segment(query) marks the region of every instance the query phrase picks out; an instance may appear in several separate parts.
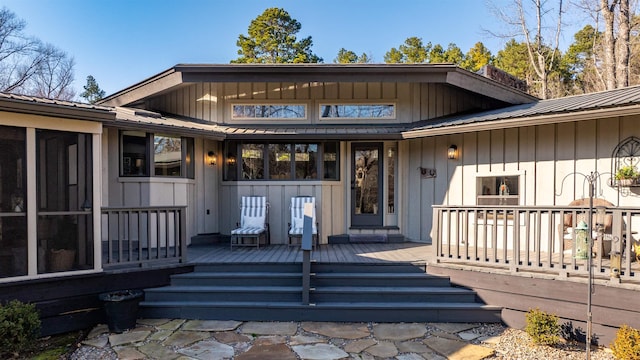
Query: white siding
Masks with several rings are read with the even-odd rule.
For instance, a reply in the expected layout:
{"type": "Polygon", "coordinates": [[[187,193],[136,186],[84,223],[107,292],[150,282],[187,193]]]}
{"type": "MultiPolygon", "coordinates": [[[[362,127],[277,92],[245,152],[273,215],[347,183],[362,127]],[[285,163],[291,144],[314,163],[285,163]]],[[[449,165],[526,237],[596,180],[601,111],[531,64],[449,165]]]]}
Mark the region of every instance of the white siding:
{"type": "Polygon", "coordinates": [[[637,203],[640,192],[636,188],[619,190],[608,185],[611,175],[611,154],[618,143],[630,136],[640,137],[640,116],[612,118],[542,126],[497,130],[410,140],[408,157],[409,169],[404,184],[409,187],[404,193],[404,210],[408,217],[405,235],[415,241],[428,241],[430,234],[424,230],[423,224],[432,222],[432,205],[475,205],[476,187],[476,177],[490,175],[521,175],[521,205],[538,206],[566,205],[575,199],[589,196],[589,190],[585,179],[592,171],[601,173],[600,182],[596,187],[596,196],[603,198],[619,206],[632,206],[637,203]],[[420,166],[435,167],[439,173],[437,179],[422,179],[413,169],[420,166]],[[446,160],[446,150],[450,144],[457,144],[461,158],[457,160],[446,160]]]}

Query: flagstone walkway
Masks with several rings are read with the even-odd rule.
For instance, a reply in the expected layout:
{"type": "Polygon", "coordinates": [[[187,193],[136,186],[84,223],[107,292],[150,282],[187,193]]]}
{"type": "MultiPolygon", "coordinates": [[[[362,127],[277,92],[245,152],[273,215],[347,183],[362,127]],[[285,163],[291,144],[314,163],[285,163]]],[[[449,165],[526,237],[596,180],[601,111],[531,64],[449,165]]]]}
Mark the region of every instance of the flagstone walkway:
{"type": "Polygon", "coordinates": [[[81,346],[72,355],[71,359],[118,359],[125,360],[144,359],[177,360],[198,359],[272,360],[319,359],[325,360],[338,359],[388,359],[407,360],[440,359],[465,360],[484,359],[493,355],[495,350],[486,345],[496,341],[505,328],[499,324],[417,323],[340,323],[318,322],[254,322],[198,320],[139,319],[136,328],[121,334],[110,333],[105,325],[100,325],[93,329],[81,346]]]}

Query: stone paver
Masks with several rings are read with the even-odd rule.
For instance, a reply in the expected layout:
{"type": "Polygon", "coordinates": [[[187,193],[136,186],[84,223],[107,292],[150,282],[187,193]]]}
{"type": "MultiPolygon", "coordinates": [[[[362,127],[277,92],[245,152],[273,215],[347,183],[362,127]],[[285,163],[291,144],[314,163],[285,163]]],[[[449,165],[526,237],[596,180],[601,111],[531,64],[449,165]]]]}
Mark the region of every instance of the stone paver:
{"type": "Polygon", "coordinates": [[[481,336],[482,335],[477,333],[471,332],[461,332],[457,334],[460,338],[466,341],[470,341],[475,339],[481,336]]]}
{"type": "Polygon", "coordinates": [[[344,350],[349,353],[360,353],[370,347],[378,343],[375,339],[370,338],[368,339],[362,339],[351,342],[344,346],[344,350]]]}
{"type": "Polygon", "coordinates": [[[396,360],[424,360],[425,358],[418,354],[413,353],[410,353],[406,354],[398,355],[396,358],[396,360]]]}
{"type": "Polygon", "coordinates": [[[424,344],[413,341],[407,341],[405,342],[397,343],[397,347],[399,352],[404,353],[426,353],[430,352],[430,349],[425,345],[424,344]]]}
{"type": "Polygon", "coordinates": [[[335,345],[325,344],[315,344],[311,345],[300,345],[292,347],[295,352],[299,357],[303,359],[316,360],[328,360],[341,359],[346,357],[349,355],[344,351],[335,345]]]}
{"type": "Polygon", "coordinates": [[[386,323],[373,326],[373,334],[377,339],[392,340],[408,340],[423,337],[427,332],[426,326],[424,324],[410,323],[386,323]]]}
{"type": "Polygon", "coordinates": [[[469,330],[477,327],[478,326],[474,324],[464,323],[429,323],[428,325],[435,327],[441,330],[452,334],[467,330],[469,330]]]}
{"type": "Polygon", "coordinates": [[[473,360],[485,358],[493,353],[492,348],[470,344],[479,341],[491,342],[500,340],[473,329],[478,326],[473,324],[375,323],[301,322],[280,322],[196,320],[140,319],[136,328],[121,334],[110,334],[104,325],[96,326],[80,347],[85,350],[114,351],[120,360],[148,359],[179,360],[235,359],[240,360],[348,359],[369,360],[384,359],[407,360],[473,360]]]}
{"type": "Polygon", "coordinates": [[[132,331],[119,334],[113,334],[109,336],[109,343],[112,347],[121,345],[125,344],[134,343],[140,342],[145,340],[151,333],[150,331],[132,331]]]}
{"type": "Polygon", "coordinates": [[[179,328],[186,320],[178,319],[174,320],[172,320],[157,326],[155,326],[159,329],[166,330],[175,330],[179,328]]]}
{"type": "Polygon", "coordinates": [[[316,336],[298,335],[291,337],[289,344],[293,346],[294,345],[301,345],[317,343],[325,341],[323,340],[325,339],[316,336]]]}
{"type": "Polygon", "coordinates": [[[211,334],[207,332],[183,331],[180,331],[174,333],[165,339],[162,344],[166,346],[181,347],[187,346],[197,342],[211,337],[211,334]]]}
{"type": "Polygon", "coordinates": [[[236,321],[205,320],[191,320],[186,322],[182,328],[183,330],[202,331],[214,331],[218,332],[221,331],[231,331],[235,329],[242,324],[242,322],[236,321]]]}
{"type": "Polygon", "coordinates": [[[353,339],[357,339],[369,336],[370,334],[367,324],[359,323],[348,323],[322,322],[303,322],[302,327],[305,331],[320,334],[332,338],[353,339]]]}
{"type": "Polygon", "coordinates": [[[276,344],[278,345],[273,345],[253,346],[247,351],[235,357],[236,360],[297,360],[295,353],[285,344],[276,344]]]}
{"type": "Polygon", "coordinates": [[[235,332],[227,331],[222,332],[218,332],[213,334],[214,338],[219,341],[223,343],[229,344],[233,344],[247,342],[251,341],[252,337],[243,334],[239,334],[235,332]]]}
{"type": "Polygon", "coordinates": [[[198,343],[185,348],[178,351],[180,353],[194,358],[201,359],[217,359],[230,358],[234,356],[234,348],[231,346],[209,339],[211,340],[205,340],[198,343]]]}
{"type": "Polygon", "coordinates": [[[434,337],[424,340],[425,344],[438,353],[450,360],[477,360],[484,359],[490,356],[494,355],[495,351],[493,349],[471,344],[461,341],[447,339],[443,338],[434,337]]]}
{"type": "Polygon", "coordinates": [[[146,358],[146,355],[133,348],[124,347],[116,350],[116,353],[119,360],[141,360],[146,358]]]}
{"type": "Polygon", "coordinates": [[[365,351],[370,354],[376,357],[380,357],[385,358],[396,356],[398,354],[398,350],[396,346],[391,342],[383,341],[366,349],[365,351]]]}
{"type": "Polygon", "coordinates": [[[172,350],[154,342],[153,342],[142,345],[136,349],[146,355],[146,358],[168,360],[172,360],[177,359],[181,355],[176,353],[172,350]]]}
{"type": "Polygon", "coordinates": [[[240,327],[241,332],[245,334],[268,335],[294,335],[297,331],[297,324],[292,322],[248,322],[240,327]]]}
{"type": "Polygon", "coordinates": [[[82,341],[82,344],[87,345],[98,348],[103,348],[109,344],[109,338],[106,336],[99,336],[101,337],[87,338],[87,340],[82,341]]]}

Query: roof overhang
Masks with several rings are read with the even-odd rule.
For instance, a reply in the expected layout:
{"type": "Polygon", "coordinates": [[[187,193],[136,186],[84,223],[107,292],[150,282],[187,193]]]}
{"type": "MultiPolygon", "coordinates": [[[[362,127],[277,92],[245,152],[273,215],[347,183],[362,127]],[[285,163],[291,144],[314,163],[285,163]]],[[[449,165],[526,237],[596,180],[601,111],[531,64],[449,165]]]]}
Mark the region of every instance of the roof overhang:
{"type": "Polygon", "coordinates": [[[535,97],[505,85],[500,84],[481,75],[460,68],[452,64],[217,64],[179,64],[171,68],[103,99],[100,104],[115,106],[130,106],[150,97],[160,94],[185,84],[203,82],[394,82],[439,83],[447,84],[502,101],[509,104],[517,104],[535,101],[535,97]]]}
{"type": "Polygon", "coordinates": [[[411,139],[454,134],[493,130],[499,129],[552,124],[602,119],[625,116],[640,115],[640,104],[635,104],[630,106],[595,109],[591,109],[579,111],[554,114],[544,114],[514,118],[510,118],[479,122],[474,122],[457,125],[443,125],[432,127],[425,127],[415,130],[409,130],[402,133],[402,139],[411,139]]]}
{"type": "Polygon", "coordinates": [[[109,122],[115,120],[115,114],[110,107],[99,106],[40,98],[2,93],[0,97],[0,111],[46,116],[51,116],[61,118],[90,121],[109,122]]]}

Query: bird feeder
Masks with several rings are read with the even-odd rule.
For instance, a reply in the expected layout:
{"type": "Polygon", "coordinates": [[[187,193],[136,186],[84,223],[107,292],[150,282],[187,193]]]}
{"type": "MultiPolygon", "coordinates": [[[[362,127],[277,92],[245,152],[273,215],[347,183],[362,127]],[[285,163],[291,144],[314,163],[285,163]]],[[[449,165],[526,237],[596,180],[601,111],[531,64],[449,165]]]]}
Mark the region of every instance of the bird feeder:
{"type": "Polygon", "coordinates": [[[580,223],[576,226],[575,231],[575,259],[584,260],[588,259],[588,251],[590,251],[589,241],[588,234],[588,226],[586,222],[580,220],[580,223]]]}

